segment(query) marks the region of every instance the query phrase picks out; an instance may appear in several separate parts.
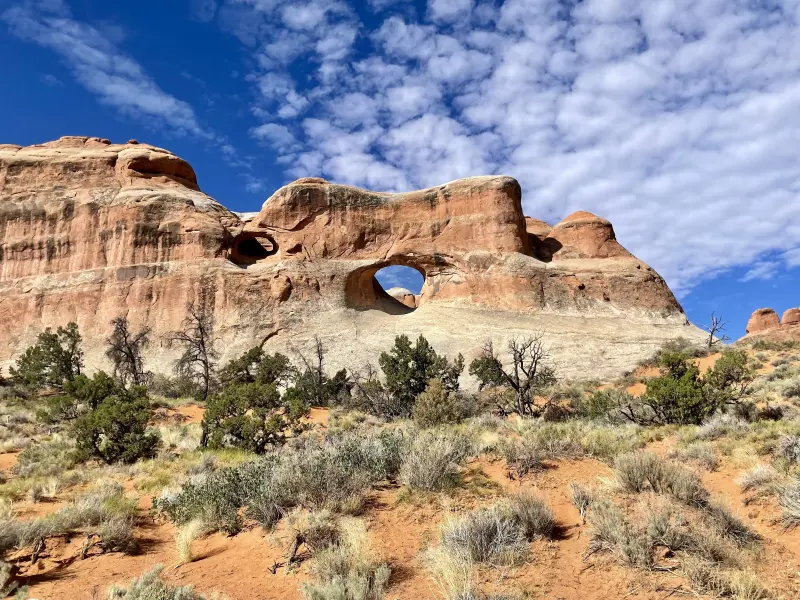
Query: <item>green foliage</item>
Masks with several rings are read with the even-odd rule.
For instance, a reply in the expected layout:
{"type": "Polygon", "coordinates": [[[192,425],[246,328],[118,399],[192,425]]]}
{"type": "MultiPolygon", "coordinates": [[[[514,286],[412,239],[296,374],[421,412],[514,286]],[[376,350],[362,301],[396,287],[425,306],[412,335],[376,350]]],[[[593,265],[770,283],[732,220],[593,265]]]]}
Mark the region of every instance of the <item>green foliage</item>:
{"type": "Polygon", "coordinates": [[[151,458],[156,454],[160,441],[158,433],[147,431],[149,416],[149,401],[144,388],[134,386],[129,390],[119,389],[112,395],[106,397],[92,410],[84,414],[75,421],[74,430],[79,458],[83,460],[97,458],[107,463],[122,462],[130,464],[142,458],[151,458]]]}
{"type": "Polygon", "coordinates": [[[246,515],[269,529],[291,508],[346,510],[358,507],[368,489],[376,483],[396,477],[406,452],[406,438],[397,431],[385,431],[377,435],[343,434],[324,438],[305,438],[297,447],[285,446],[258,459],[231,468],[221,469],[184,485],[179,492],[156,500],[154,506],[180,525],[199,517],[212,528],[234,533],[241,527],[240,508],[247,506],[246,515]]]}
{"type": "Polygon", "coordinates": [[[455,361],[451,362],[445,357],[439,356],[427,340],[421,334],[413,347],[406,334],[395,337],[394,345],[389,352],[380,353],[379,363],[385,377],[386,388],[395,400],[399,416],[405,417],[410,416],[414,403],[419,395],[424,392],[430,380],[440,379],[445,390],[456,391],[459,386],[459,379],[464,367],[463,356],[459,354],[455,361]]]}
{"type": "Polygon", "coordinates": [[[81,416],[84,412],[95,409],[108,397],[125,391],[117,382],[103,371],[99,371],[91,379],[85,375],[78,375],[73,380],[64,382],[62,395],[46,398],[44,408],[38,412],[39,417],[46,422],[72,421],[81,416]]]}
{"type": "Polygon", "coordinates": [[[425,390],[417,399],[413,407],[412,416],[417,426],[424,428],[447,424],[457,423],[468,416],[468,411],[462,398],[455,392],[445,390],[443,382],[439,379],[432,379],[425,390]]]}
{"type": "Polygon", "coordinates": [[[239,447],[257,453],[262,453],[268,448],[284,444],[289,433],[295,435],[304,429],[300,419],[308,414],[308,406],[304,404],[293,389],[288,390],[282,397],[274,383],[251,382],[227,386],[220,393],[209,396],[203,424],[208,436],[208,445],[213,448],[220,448],[228,446],[239,447]]]}
{"type": "Polygon", "coordinates": [[[754,371],[747,363],[747,356],[744,351],[728,350],[719,358],[714,368],[702,377],[697,367],[686,354],[668,352],[661,355],[661,376],[647,381],[647,390],[642,400],[642,405],[622,414],[636,423],[669,424],[699,424],[726,405],[741,403],[755,377],[754,371]]]}
{"type": "Polygon", "coordinates": [[[39,334],[35,345],[28,348],[17,360],[14,367],[10,367],[10,374],[16,384],[36,389],[48,386],[59,387],[66,381],[70,381],[80,374],[83,366],[83,352],[81,348],[81,337],[76,322],[71,322],[65,327],[59,327],[54,334],[50,328],[39,334]]]}
{"type": "Polygon", "coordinates": [[[253,347],[241,356],[230,361],[219,370],[219,379],[222,386],[226,386],[253,383],[280,386],[286,385],[292,378],[294,369],[288,357],[280,353],[270,354],[266,353],[259,347],[253,347]]]}

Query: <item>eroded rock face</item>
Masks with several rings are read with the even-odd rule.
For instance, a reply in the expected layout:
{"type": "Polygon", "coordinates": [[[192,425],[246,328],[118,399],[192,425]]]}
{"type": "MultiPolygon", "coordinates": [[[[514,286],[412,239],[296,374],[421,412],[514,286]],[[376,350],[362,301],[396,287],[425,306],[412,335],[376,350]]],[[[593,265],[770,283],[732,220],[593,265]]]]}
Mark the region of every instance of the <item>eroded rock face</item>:
{"type": "Polygon", "coordinates": [[[268,338],[267,349],[293,353],[319,334],[329,350],[329,367],[353,366],[376,357],[400,333],[425,336],[443,353],[473,356],[489,336],[501,343],[509,337],[544,331],[565,376],[601,377],[627,369],[665,340],[677,336],[701,338],[702,333],[690,326],[662,277],[619,245],[610,222],[588,213],[575,213],[554,226],[523,216],[519,183],[508,177],[475,177],[420,191],[400,194],[375,193],[314,178],[301,179],[278,190],[257,213],[243,220],[200,191],[192,166],[168,151],[136,142],[118,145],[99,138],[71,137],[33,147],[0,146],[0,363],[12,361],[43,328],[77,320],[86,339],[90,366],[106,368],[102,347],[112,318],[126,314],[134,327],[147,324],[155,331],[150,368],[165,371],[178,351],[162,340],[181,323],[187,301],[203,302],[213,314],[223,361],[268,338]],[[373,275],[381,268],[398,264],[415,268],[425,277],[421,295],[384,292],[373,275]]]}
{"type": "Polygon", "coordinates": [[[790,308],[785,311],[781,320],[782,326],[796,326],[800,325],[800,308],[790,308]]]}
{"type": "Polygon", "coordinates": [[[781,323],[777,314],[772,308],[762,308],[754,311],[747,323],[746,330],[747,334],[754,333],[780,327],[781,323]]]}

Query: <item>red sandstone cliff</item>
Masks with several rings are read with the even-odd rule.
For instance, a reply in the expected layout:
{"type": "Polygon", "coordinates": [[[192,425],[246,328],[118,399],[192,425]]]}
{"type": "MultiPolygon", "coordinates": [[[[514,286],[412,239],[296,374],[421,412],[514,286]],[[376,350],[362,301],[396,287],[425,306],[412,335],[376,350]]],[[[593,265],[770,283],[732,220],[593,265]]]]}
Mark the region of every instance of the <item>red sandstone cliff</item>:
{"type": "MultiPolygon", "coordinates": [[[[116,145],[97,138],[71,137],[33,147],[0,146],[0,363],[12,360],[43,328],[77,320],[87,341],[90,363],[103,367],[102,345],[112,318],[126,314],[134,326],[148,323],[159,340],[182,321],[186,302],[202,299],[213,312],[220,348],[226,358],[278,332],[268,343],[280,349],[300,348],[311,335],[320,334],[331,348],[331,366],[361,361],[388,344],[395,333],[424,334],[446,352],[470,355],[487,336],[500,338],[541,329],[550,337],[555,354],[567,364],[562,368],[590,375],[627,368],[668,337],[697,335],[662,278],[618,244],[611,223],[588,213],[574,213],[555,226],[523,217],[519,184],[510,177],[475,177],[420,191],[400,194],[376,193],[309,178],[281,187],[247,223],[201,192],[191,166],[168,151],[143,144],[116,145]],[[417,269],[426,279],[416,310],[386,294],[373,279],[380,267],[400,263],[417,269]]],[[[149,353],[159,361],[150,367],[165,371],[174,352],[160,341],[149,353]]]]}

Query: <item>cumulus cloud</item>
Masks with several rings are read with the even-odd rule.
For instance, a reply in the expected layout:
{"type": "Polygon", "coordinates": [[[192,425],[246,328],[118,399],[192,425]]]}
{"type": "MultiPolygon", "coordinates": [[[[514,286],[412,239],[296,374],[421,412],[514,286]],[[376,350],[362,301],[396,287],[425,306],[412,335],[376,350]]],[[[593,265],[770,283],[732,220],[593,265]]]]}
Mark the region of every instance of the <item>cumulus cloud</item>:
{"type": "Polygon", "coordinates": [[[207,137],[210,135],[199,126],[194,110],[189,104],[167,93],[158,86],[137,62],[119,50],[111,40],[97,28],[73,19],[66,4],[57,0],[38,0],[15,6],[2,13],[2,18],[15,35],[50,49],[60,54],[83,86],[98,97],[101,102],[115,107],[121,111],[143,118],[155,125],[166,125],[178,132],[207,137]]]}

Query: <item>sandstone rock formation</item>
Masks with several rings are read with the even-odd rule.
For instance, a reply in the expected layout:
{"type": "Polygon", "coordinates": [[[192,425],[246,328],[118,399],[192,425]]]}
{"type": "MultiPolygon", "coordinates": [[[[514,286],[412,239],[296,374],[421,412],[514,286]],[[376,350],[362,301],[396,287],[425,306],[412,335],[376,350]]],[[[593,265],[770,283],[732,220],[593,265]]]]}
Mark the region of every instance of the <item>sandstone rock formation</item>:
{"type": "Polygon", "coordinates": [[[586,212],[575,213],[554,226],[523,216],[519,183],[508,177],[474,177],[415,192],[396,194],[371,192],[314,178],[300,179],[278,190],[256,214],[243,219],[200,191],[192,166],[168,151],[132,141],[119,146],[98,138],[71,137],[33,147],[0,146],[0,364],[12,361],[43,328],[77,320],[86,339],[88,364],[107,369],[102,348],[112,318],[126,314],[133,326],[151,325],[156,342],[149,352],[151,369],[167,371],[178,351],[163,340],[183,319],[187,301],[202,302],[213,314],[218,345],[223,361],[265,340],[267,350],[302,351],[317,334],[328,348],[329,367],[354,366],[375,358],[399,333],[424,334],[442,353],[475,356],[482,341],[492,336],[501,346],[507,338],[543,331],[562,375],[572,377],[606,377],[631,367],[667,339],[680,336],[701,340],[703,333],[691,326],[661,276],[618,244],[610,222],[586,212]],[[408,265],[421,273],[425,282],[418,297],[385,293],[373,275],[388,265],[408,265]]]}
{"type": "Polygon", "coordinates": [[[745,340],[754,338],[761,339],[769,339],[774,341],[795,340],[800,340],[800,308],[791,308],[786,310],[781,320],[772,308],[761,308],[753,312],[747,324],[745,340]]]}
{"type": "Polygon", "coordinates": [[[777,314],[772,308],[761,308],[753,312],[746,326],[746,331],[748,334],[755,333],[775,328],[780,327],[781,323],[777,314]]]}

